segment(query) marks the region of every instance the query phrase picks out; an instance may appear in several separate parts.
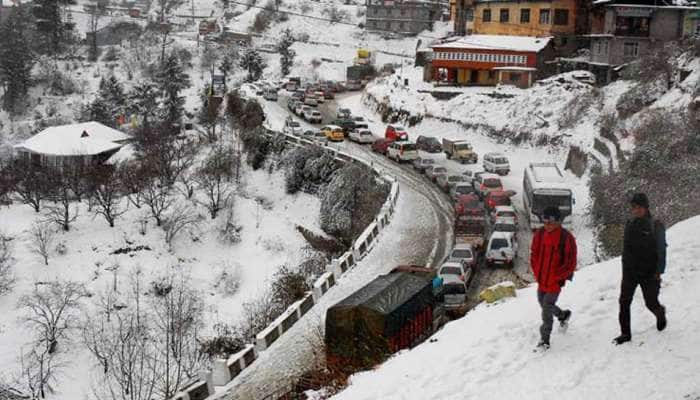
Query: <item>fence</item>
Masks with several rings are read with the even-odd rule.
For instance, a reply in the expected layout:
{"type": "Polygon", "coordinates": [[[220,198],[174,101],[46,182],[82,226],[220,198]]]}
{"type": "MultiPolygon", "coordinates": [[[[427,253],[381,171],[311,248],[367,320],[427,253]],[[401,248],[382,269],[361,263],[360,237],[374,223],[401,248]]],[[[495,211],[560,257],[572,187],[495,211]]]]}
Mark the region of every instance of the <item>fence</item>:
{"type": "MultiPolygon", "coordinates": [[[[372,164],[332,148],[324,147],[324,149],[333,153],[335,158],[340,161],[357,163],[374,170],[391,186],[390,193],[374,221],[366,227],[354,243],[350,250],[338,258],[331,261],[326,267],[326,272],[317,279],[313,286],[313,290],[309,292],[300,300],[291,305],[288,309],[263,330],[256,335],[255,344],[249,344],[242,350],[226,359],[215,360],[211,371],[206,371],[200,374],[200,379],[186,386],[184,390],[175,395],[174,400],[202,400],[214,394],[214,386],[224,386],[232,380],[255,361],[260,353],[266,350],[286,332],[310,310],[332,286],[336,284],[343,274],[352,268],[370,252],[379,234],[388,224],[394,212],[399,197],[399,184],[393,177],[381,174],[372,164]]],[[[268,135],[284,135],[286,141],[298,146],[319,146],[318,143],[305,139],[268,130],[268,135]]]]}

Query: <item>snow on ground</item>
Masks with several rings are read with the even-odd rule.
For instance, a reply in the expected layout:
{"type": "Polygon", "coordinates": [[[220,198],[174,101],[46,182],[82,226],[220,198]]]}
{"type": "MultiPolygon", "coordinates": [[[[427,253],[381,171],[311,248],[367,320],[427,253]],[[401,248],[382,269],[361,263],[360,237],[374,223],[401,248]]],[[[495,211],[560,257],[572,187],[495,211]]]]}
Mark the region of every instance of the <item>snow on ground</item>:
{"type": "Polygon", "coordinates": [[[700,297],[697,288],[700,283],[700,245],[695,234],[700,228],[700,216],[674,225],[668,232],[669,254],[668,268],[663,280],[660,300],[667,308],[669,323],[667,331],[656,332],[654,316],[646,310],[639,289],[632,308],[632,342],[615,348],[610,341],[619,331],[617,319],[620,273],[620,258],[613,259],[578,272],[573,281],[564,288],[559,304],[573,310],[572,322],[566,332],[555,329],[552,338],[552,347],[545,355],[531,352],[537,342],[540,311],[536,299],[536,288],[532,286],[517,292],[517,297],[492,305],[482,304],[461,319],[448,324],[428,342],[396,355],[374,371],[359,373],[352,377],[350,387],[333,398],[338,400],[391,399],[472,399],[484,397],[503,399],[695,399],[700,397],[700,382],[697,375],[700,368],[700,314],[696,311],[700,297]]]}
{"type": "MultiPolygon", "coordinates": [[[[203,297],[206,311],[204,333],[208,333],[216,322],[233,323],[239,318],[243,303],[254,298],[269,286],[268,280],[282,264],[296,267],[305,257],[307,244],[295,228],[298,224],[319,233],[318,221],[319,199],[313,196],[301,193],[293,196],[285,195],[283,174],[279,172],[248,171],[235,198],[235,222],[243,227],[240,243],[233,245],[221,243],[217,236],[217,227],[224,222],[225,212],[212,222],[202,207],[195,211],[204,214],[201,229],[191,233],[183,233],[176,241],[174,253],[168,252],[162,230],[149,221],[146,235],[140,235],[138,220],[146,211],[133,208],[116,221],[116,226],[111,229],[101,217],[93,217],[82,204],[78,220],[72,226],[70,232],[58,234],[58,241],[65,243],[68,250],[65,255],[51,255],[48,267],[29,250],[29,227],[40,217],[27,206],[19,204],[0,208],[0,224],[3,232],[12,236],[16,261],[14,269],[18,279],[13,291],[0,298],[0,368],[3,375],[12,376],[19,371],[19,358],[22,350],[27,348],[33,334],[22,328],[19,318],[25,312],[16,308],[18,297],[29,292],[36,281],[73,280],[84,283],[92,294],[98,295],[112,288],[114,276],[108,269],[118,264],[117,283],[119,293],[129,293],[129,277],[138,266],[143,270],[144,284],[149,284],[172,268],[189,272],[191,285],[203,297]],[[241,276],[240,288],[235,294],[229,295],[216,288],[223,270],[231,274],[235,269],[241,276]],[[147,245],[151,249],[119,255],[110,254],[117,248],[147,245]],[[268,209],[255,199],[264,198],[270,205],[268,209]]],[[[95,360],[89,356],[77,334],[76,342],[69,345],[71,356],[63,372],[67,379],[61,378],[56,387],[58,393],[52,399],[71,400],[89,396],[90,378],[87,372],[95,366],[95,360]]],[[[84,301],[84,313],[93,307],[93,299],[84,301]]]]}

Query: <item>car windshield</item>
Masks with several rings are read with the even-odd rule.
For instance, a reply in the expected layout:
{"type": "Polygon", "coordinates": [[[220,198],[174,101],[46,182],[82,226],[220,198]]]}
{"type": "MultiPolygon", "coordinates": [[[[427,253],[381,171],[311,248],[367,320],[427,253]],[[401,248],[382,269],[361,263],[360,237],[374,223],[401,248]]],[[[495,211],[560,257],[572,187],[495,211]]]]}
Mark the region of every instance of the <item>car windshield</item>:
{"type": "Polygon", "coordinates": [[[456,249],[452,251],[451,257],[461,259],[469,259],[473,258],[473,256],[471,250],[467,249],[456,249]]]}
{"type": "Polygon", "coordinates": [[[399,126],[395,126],[394,129],[398,132],[404,132],[405,130],[404,128],[399,126]]]}
{"type": "Polygon", "coordinates": [[[516,217],[516,213],[511,211],[501,211],[497,213],[498,218],[499,217],[511,218],[515,218],[516,217]]]}
{"type": "Polygon", "coordinates": [[[422,162],[424,164],[433,164],[436,162],[432,159],[422,159],[421,163],[422,162]]]}
{"type": "Polygon", "coordinates": [[[454,146],[456,150],[469,150],[471,149],[471,145],[467,143],[462,143],[464,144],[459,144],[454,146]]]}
{"type": "Polygon", "coordinates": [[[436,174],[443,174],[447,172],[446,168],[442,167],[437,167],[433,168],[433,173],[436,174]]]}
{"type": "Polygon", "coordinates": [[[322,114],[318,111],[312,111],[312,115],[316,116],[320,116],[322,114]]]}
{"type": "Polygon", "coordinates": [[[490,246],[491,250],[496,250],[504,248],[508,248],[508,242],[506,239],[500,238],[497,238],[493,239],[490,246]]]}
{"type": "Polygon", "coordinates": [[[479,200],[475,199],[470,196],[465,196],[468,198],[466,199],[460,199],[460,205],[465,209],[471,209],[480,208],[479,200]]]}
{"type": "Polygon", "coordinates": [[[498,157],[493,159],[493,162],[497,164],[507,164],[509,160],[503,157],[498,157]]]}
{"type": "Polygon", "coordinates": [[[402,145],[402,149],[405,151],[415,151],[416,149],[416,148],[415,144],[411,143],[410,144],[406,144],[402,145]]]}
{"type": "Polygon", "coordinates": [[[360,131],[360,135],[365,136],[372,136],[372,133],[370,131],[364,130],[362,131],[360,131]]]}
{"type": "Polygon", "coordinates": [[[440,275],[461,275],[462,273],[461,269],[459,267],[453,266],[445,266],[440,269],[440,275]]]}
{"type": "Polygon", "coordinates": [[[494,231],[505,232],[516,232],[516,228],[515,225],[511,224],[496,223],[494,226],[494,231]]]}
{"type": "Polygon", "coordinates": [[[496,178],[488,178],[484,180],[484,185],[489,188],[496,188],[501,187],[501,183],[500,179],[496,178]]]}
{"type": "Polygon", "coordinates": [[[288,124],[292,127],[298,127],[302,126],[298,123],[299,122],[293,121],[288,124]]]}
{"type": "Polygon", "coordinates": [[[472,187],[468,185],[460,185],[455,188],[456,192],[462,194],[466,194],[473,193],[474,191],[473,187],[472,187]]]}
{"type": "Polygon", "coordinates": [[[443,293],[446,295],[462,295],[466,293],[465,286],[466,285],[454,283],[456,284],[447,284],[443,286],[443,293]]]}
{"type": "Polygon", "coordinates": [[[448,177],[448,181],[451,182],[461,182],[465,180],[463,176],[459,175],[451,175],[448,177]]]}

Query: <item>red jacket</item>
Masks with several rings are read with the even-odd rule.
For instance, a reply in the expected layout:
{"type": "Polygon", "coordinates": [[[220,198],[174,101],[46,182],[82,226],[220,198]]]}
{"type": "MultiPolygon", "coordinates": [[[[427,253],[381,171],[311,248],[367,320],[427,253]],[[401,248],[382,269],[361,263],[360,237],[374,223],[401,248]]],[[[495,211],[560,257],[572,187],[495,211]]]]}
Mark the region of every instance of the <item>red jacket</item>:
{"type": "Polygon", "coordinates": [[[569,232],[561,228],[557,228],[551,232],[547,232],[542,228],[535,231],[533,237],[531,246],[530,261],[532,271],[538,284],[538,290],[542,292],[551,293],[559,293],[561,289],[560,284],[572,276],[577,264],[577,249],[574,236],[569,232]],[[563,260],[561,259],[562,251],[560,244],[562,234],[564,234],[563,260]]]}

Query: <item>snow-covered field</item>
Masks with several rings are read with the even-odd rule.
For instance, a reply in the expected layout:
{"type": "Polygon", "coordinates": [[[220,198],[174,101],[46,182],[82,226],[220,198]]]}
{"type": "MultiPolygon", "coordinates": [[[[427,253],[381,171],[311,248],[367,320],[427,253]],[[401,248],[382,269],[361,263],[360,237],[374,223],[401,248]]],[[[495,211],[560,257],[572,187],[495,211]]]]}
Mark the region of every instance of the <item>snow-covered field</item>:
{"type": "Polygon", "coordinates": [[[700,245],[695,234],[700,228],[700,216],[674,225],[668,232],[669,256],[667,272],[664,276],[660,299],[667,308],[669,325],[665,332],[656,332],[654,316],[646,310],[639,289],[632,308],[632,342],[616,348],[610,341],[619,333],[617,318],[619,285],[621,270],[619,258],[597,264],[577,273],[573,281],[564,288],[559,304],[573,310],[572,322],[566,332],[554,330],[552,348],[544,354],[531,352],[537,342],[540,313],[534,286],[518,291],[517,296],[493,305],[482,304],[462,319],[450,323],[431,340],[409,351],[400,352],[374,371],[359,373],[352,377],[350,387],[333,398],[338,400],[401,399],[475,399],[485,397],[503,399],[697,399],[700,395],[700,335],[695,334],[700,323],[697,306],[700,301],[697,288],[700,283],[700,245]]]}

